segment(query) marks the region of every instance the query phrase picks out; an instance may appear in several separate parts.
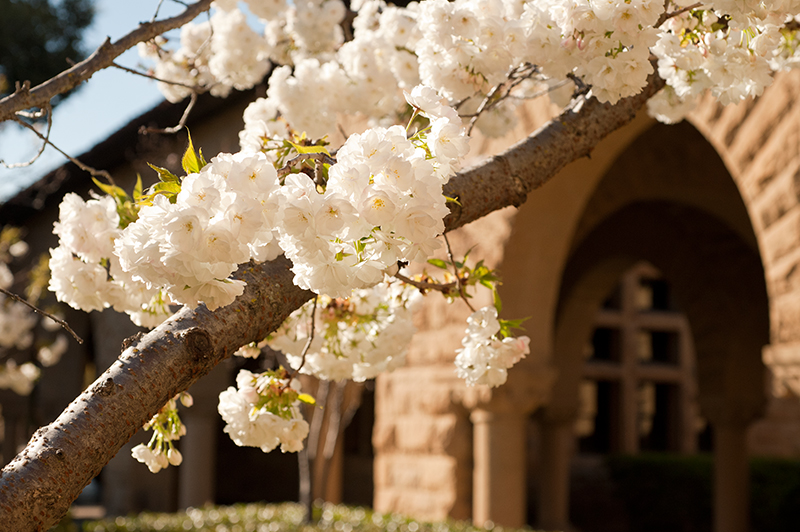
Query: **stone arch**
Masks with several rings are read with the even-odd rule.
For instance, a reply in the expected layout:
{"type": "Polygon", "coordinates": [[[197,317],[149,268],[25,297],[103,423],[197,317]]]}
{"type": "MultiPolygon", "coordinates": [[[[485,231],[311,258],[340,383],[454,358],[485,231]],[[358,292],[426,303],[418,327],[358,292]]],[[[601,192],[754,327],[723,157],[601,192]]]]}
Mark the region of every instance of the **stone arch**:
{"type": "Polygon", "coordinates": [[[688,119],[714,147],[724,162],[739,189],[750,216],[765,268],[772,317],[771,346],[765,353],[765,359],[776,378],[776,391],[783,394],[788,388],[800,393],[800,283],[798,263],[800,261],[800,152],[800,107],[797,103],[797,95],[800,90],[800,72],[791,71],[778,74],[773,83],[760,98],[751,99],[734,106],[720,106],[710,95],[703,99],[688,119]]]}
{"type": "MultiPolygon", "coordinates": [[[[768,302],[761,261],[756,251],[724,222],[694,207],[666,201],[648,201],[630,204],[618,210],[595,226],[574,250],[564,274],[557,320],[554,351],[561,377],[552,397],[556,419],[570,419],[568,413],[575,408],[583,347],[592,332],[594,314],[625,269],[638,260],[645,259],[658,267],[672,282],[682,307],[691,323],[696,351],[701,410],[715,428],[715,531],[747,530],[748,471],[745,431],[748,424],[759,415],[766,401],[761,349],[769,340],[768,302]]],[[[543,508],[545,518],[556,519],[543,508]]]]}
{"type": "MultiPolygon", "coordinates": [[[[539,524],[548,527],[566,526],[569,458],[562,450],[571,448],[577,382],[564,386],[567,375],[576,379],[566,360],[559,360],[565,350],[578,357],[592,329],[585,316],[593,312],[615,284],[623,268],[644,257],[660,264],[665,274],[686,274],[687,268],[670,268],[669,256],[648,257],[665,248],[647,248],[643,241],[626,252],[612,244],[629,240],[618,220],[638,216],[633,226],[643,230],[653,218],[650,229],[663,232],[679,225],[687,230],[686,241],[701,251],[732,252],[743,259],[755,293],[718,309],[717,314],[732,324],[740,318],[728,311],[741,305],[742,301],[758,302],[757,318],[742,324],[751,340],[740,344],[726,343],[726,333],[702,321],[709,315],[695,309],[696,347],[706,353],[727,351],[729,357],[737,352],[738,364],[724,364],[724,357],[704,355],[700,371],[706,375],[722,375],[723,379],[701,378],[705,411],[719,422],[738,419],[735,434],[727,446],[738,459],[738,485],[746,474],[744,428],[765,404],[761,348],[769,342],[769,300],[761,254],[763,239],[741,186],[713,145],[690,122],[668,127],[640,118],[599,145],[592,155],[593,160],[574,163],[529,199],[516,216],[500,269],[505,281],[504,304],[510,315],[535,315],[528,328],[532,349],[549,356],[560,375],[551,400],[541,416],[541,482],[550,488],[539,492],[539,524]],[[576,257],[589,255],[586,238],[597,239],[598,230],[616,223],[616,235],[606,232],[604,247],[593,249],[597,270],[586,271],[593,295],[575,309],[584,330],[564,328],[563,301],[570,288],[576,257]],[[711,231],[704,236],[690,231],[692,225],[680,224],[678,212],[711,231]],[[657,215],[672,222],[666,226],[652,226],[657,215]],[[743,386],[749,390],[745,395],[726,392],[743,386]],[[702,242],[717,242],[722,247],[708,246],[702,242]],[[746,384],[736,381],[746,375],[746,384]],[[724,389],[712,393],[714,386],[724,389]],[[567,349],[561,342],[572,343],[567,349]]],[[[723,301],[728,295],[722,286],[736,286],[731,275],[719,276],[711,283],[713,269],[703,268],[699,256],[683,247],[682,261],[694,260],[696,269],[709,273],[708,283],[699,287],[715,286],[723,301]]],[[[683,287],[684,299],[703,291],[683,287]]],[[[712,263],[724,270],[725,259],[717,257],[712,263]]],[[[729,501],[743,497],[741,492],[728,494],[729,501]]],[[[719,530],[736,530],[723,524],[719,530]]],[[[701,308],[701,297],[692,307],[701,308]]]]}
{"type": "Polygon", "coordinates": [[[645,259],[658,267],[673,284],[682,308],[690,320],[697,354],[702,409],[714,419],[748,422],[758,415],[765,402],[761,350],[769,341],[768,302],[760,257],[723,222],[693,207],[658,201],[635,203],[622,208],[596,226],[573,253],[564,274],[556,328],[555,352],[566,357],[579,357],[581,353],[579,342],[587,340],[592,326],[590,319],[626,268],[638,260],[645,259]]]}

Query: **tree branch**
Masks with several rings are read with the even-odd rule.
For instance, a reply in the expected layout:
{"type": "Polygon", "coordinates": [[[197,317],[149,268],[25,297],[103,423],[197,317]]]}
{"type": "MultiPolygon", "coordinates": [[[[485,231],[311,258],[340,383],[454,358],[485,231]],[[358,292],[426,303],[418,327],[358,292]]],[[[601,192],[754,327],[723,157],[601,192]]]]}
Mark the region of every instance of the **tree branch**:
{"type": "Polygon", "coordinates": [[[107,38],[101,46],[86,59],[32,89],[25,82],[12,94],[0,100],[0,122],[15,118],[16,113],[31,108],[41,108],[46,106],[54,96],[67,92],[87,80],[96,72],[113,65],[115,59],[120,55],[140,42],[146,41],[173,29],[180,27],[194,19],[201,13],[209,9],[212,0],[200,0],[187,7],[183,13],[171,18],[142,24],[137,28],[113,43],[107,38]]]}
{"type": "MultiPolygon", "coordinates": [[[[232,304],[212,312],[202,305],[194,310],[184,309],[122,352],[120,358],[68,407],[55,422],[38,430],[25,448],[0,474],[0,520],[8,530],[45,530],[62,516],[79,493],[140,427],[172,397],[187,388],[242,345],[262,339],[277,328],[289,314],[314,296],[294,285],[289,261],[282,257],[270,263],[243,265],[235,276],[247,282],[244,293],[232,304]]],[[[452,230],[507,205],[521,206],[530,191],[542,185],[570,162],[586,155],[605,137],[633,119],[637,111],[664,83],[653,75],[641,94],[622,100],[614,106],[590,100],[574,106],[508,151],[456,176],[445,188],[445,195],[460,198],[461,207],[450,204],[453,211],[445,220],[447,230],[452,230]]]]}

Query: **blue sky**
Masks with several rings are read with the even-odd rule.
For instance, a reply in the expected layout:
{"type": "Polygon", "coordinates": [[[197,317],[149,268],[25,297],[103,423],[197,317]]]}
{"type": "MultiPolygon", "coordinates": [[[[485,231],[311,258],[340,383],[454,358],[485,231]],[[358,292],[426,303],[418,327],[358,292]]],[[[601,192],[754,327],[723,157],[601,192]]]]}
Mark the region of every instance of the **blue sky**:
{"type": "MultiPolygon", "coordinates": [[[[135,117],[158,104],[163,100],[153,81],[115,69],[107,69],[97,73],[77,92],[55,110],[51,141],[73,157],[86,151],[135,117]]],[[[114,41],[135,28],[139,22],[150,21],[159,0],[140,0],[133,2],[117,0],[95,0],[96,12],[95,21],[84,37],[87,49],[94,50],[108,35],[114,41]]],[[[23,169],[7,169],[0,166],[0,201],[4,200],[51,170],[63,164],[67,159],[48,146],[41,158],[31,166],[23,169]]],[[[0,158],[9,163],[29,160],[38,150],[40,141],[30,132],[10,124],[0,125],[0,158]]],[[[176,2],[165,0],[161,8],[159,19],[179,13],[184,8],[176,2]]],[[[136,67],[140,61],[135,49],[122,55],[116,62],[129,67],[136,67]]]]}

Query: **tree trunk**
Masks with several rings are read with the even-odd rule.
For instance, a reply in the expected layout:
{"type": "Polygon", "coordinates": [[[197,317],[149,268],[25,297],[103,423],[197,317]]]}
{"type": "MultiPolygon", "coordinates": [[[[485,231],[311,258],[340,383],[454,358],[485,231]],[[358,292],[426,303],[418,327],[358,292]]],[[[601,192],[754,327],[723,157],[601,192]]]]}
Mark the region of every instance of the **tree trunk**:
{"type": "MultiPolygon", "coordinates": [[[[183,309],[170,319],[123,350],[120,358],[68,407],[55,422],[38,430],[25,448],[0,474],[0,521],[8,531],[46,530],[64,515],[72,502],[89,482],[143,424],[147,422],[167,400],[188,387],[243,344],[262,339],[278,327],[289,314],[314,295],[293,285],[289,261],[282,257],[270,263],[243,265],[235,276],[248,282],[244,293],[232,304],[212,312],[202,305],[195,310],[183,309]]],[[[652,75],[648,85],[639,95],[621,101],[613,106],[582,98],[564,113],[504,153],[456,176],[445,188],[445,194],[461,201],[445,220],[447,230],[452,230],[502,207],[522,204],[530,191],[544,184],[568,163],[590,153],[594,146],[607,135],[632,120],[638,110],[664,83],[652,75]]]]}

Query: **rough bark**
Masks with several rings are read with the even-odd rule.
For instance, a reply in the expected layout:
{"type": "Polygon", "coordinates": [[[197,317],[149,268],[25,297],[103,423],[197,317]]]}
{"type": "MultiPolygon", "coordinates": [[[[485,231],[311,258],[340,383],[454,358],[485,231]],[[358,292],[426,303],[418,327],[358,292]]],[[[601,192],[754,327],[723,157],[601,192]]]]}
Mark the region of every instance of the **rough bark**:
{"type": "MultiPolygon", "coordinates": [[[[2,470],[0,477],[0,520],[9,531],[45,530],[62,516],[79,493],[128,440],[170,397],[185,389],[245,343],[261,339],[277,328],[288,315],[313,296],[293,285],[288,260],[281,258],[270,263],[243,266],[236,275],[247,282],[246,291],[232,304],[212,312],[202,306],[194,310],[185,309],[151,332],[124,348],[119,360],[69,406],[55,422],[37,431],[24,451],[2,470]]],[[[457,176],[446,186],[446,194],[460,198],[461,205],[446,218],[446,230],[452,230],[502,207],[524,203],[527,193],[546,182],[568,163],[589,153],[601,139],[633,119],[637,111],[664,83],[653,76],[644,91],[613,106],[590,100],[571,108],[517,145],[484,163],[457,176]]]]}
{"type": "Polygon", "coordinates": [[[53,97],[71,90],[90,78],[95,72],[110,67],[117,57],[140,42],[146,41],[173,29],[183,26],[210,8],[211,0],[199,0],[189,6],[180,14],[172,18],[145,23],[113,43],[108,38],[86,59],[32,89],[26,83],[19,87],[14,93],[0,100],[0,122],[16,118],[16,112],[32,108],[45,108],[53,97]]]}

